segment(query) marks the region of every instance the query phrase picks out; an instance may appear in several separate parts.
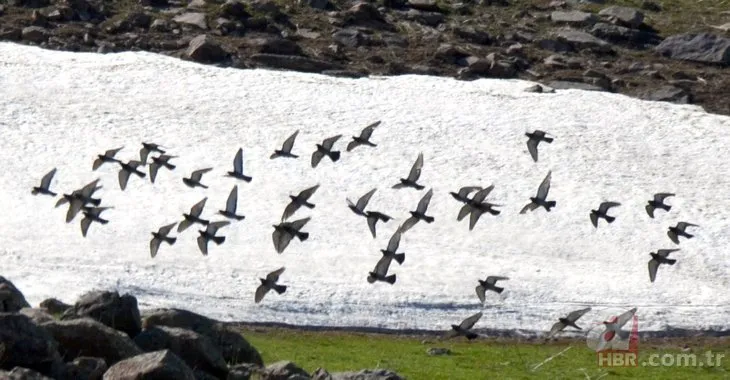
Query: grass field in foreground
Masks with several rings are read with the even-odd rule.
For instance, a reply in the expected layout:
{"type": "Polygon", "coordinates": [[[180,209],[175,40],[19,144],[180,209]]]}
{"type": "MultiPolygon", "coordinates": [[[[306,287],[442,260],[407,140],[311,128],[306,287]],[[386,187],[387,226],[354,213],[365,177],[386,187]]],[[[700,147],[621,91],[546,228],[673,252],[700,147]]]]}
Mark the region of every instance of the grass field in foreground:
{"type": "MultiPolygon", "coordinates": [[[[545,344],[534,342],[521,343],[484,339],[468,342],[462,337],[448,341],[439,341],[434,338],[407,337],[388,335],[341,332],[316,332],[285,329],[269,329],[247,328],[242,331],[247,340],[259,350],[266,364],[282,360],[292,361],[310,373],[321,367],[333,372],[380,368],[390,369],[411,380],[510,379],[615,379],[730,379],[730,340],[713,339],[710,344],[693,342],[685,352],[681,348],[685,343],[659,344],[640,341],[638,367],[610,368],[598,366],[596,354],[587,347],[583,340],[545,344]],[[716,354],[726,354],[720,366],[656,366],[642,366],[642,362],[647,363],[652,354],[664,355],[669,354],[677,361],[677,355],[695,354],[698,362],[705,361],[705,354],[708,350],[716,354]],[[441,356],[430,356],[425,352],[432,347],[442,347],[451,350],[451,355],[441,356]],[[553,360],[544,361],[554,356],[553,360]]],[[[660,355],[655,361],[660,362],[660,355]]]]}

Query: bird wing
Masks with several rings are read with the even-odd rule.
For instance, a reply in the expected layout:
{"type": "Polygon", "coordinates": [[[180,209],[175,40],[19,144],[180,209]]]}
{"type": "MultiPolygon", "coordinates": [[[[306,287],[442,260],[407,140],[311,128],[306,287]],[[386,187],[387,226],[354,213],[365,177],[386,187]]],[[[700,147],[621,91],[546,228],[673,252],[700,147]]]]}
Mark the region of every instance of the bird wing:
{"type": "Polygon", "coordinates": [[[469,204],[464,204],[461,208],[459,212],[457,217],[457,221],[461,221],[463,219],[473,211],[475,209],[469,204]]]}
{"type": "Polygon", "coordinates": [[[648,268],[649,272],[650,282],[654,283],[656,276],[659,265],[659,262],[652,258],[648,263],[648,268]]]}
{"type": "Polygon", "coordinates": [[[664,199],[668,197],[674,196],[677,194],[673,193],[656,193],[654,196],[654,200],[657,202],[663,202],[664,199]]]}
{"type": "Polygon", "coordinates": [[[268,280],[272,282],[276,282],[278,281],[281,274],[285,271],[285,267],[282,267],[278,269],[269,273],[266,277],[266,280],[268,280]]]}
{"type": "Polygon", "coordinates": [[[291,201],[285,208],[285,209],[282,215],[281,221],[284,221],[294,214],[300,207],[301,206],[297,203],[293,201],[291,201]]]}
{"type": "Polygon", "coordinates": [[[360,211],[364,211],[365,208],[369,202],[374,193],[377,191],[377,188],[374,188],[368,192],[358,199],[356,206],[356,208],[360,210],[360,211]]]}
{"type": "Polygon", "coordinates": [[[647,204],[645,207],[645,209],[648,215],[652,218],[654,218],[654,208],[651,204],[647,204]]]}
{"type": "Polygon", "coordinates": [[[389,269],[389,267],[392,261],[392,256],[388,255],[389,256],[383,255],[379,260],[376,265],[373,271],[373,272],[382,276],[386,276],[389,269]]]}
{"type": "Polygon", "coordinates": [[[667,234],[671,241],[675,243],[675,244],[679,244],[679,240],[677,234],[673,231],[668,229],[667,234]]]}
{"type": "Polygon", "coordinates": [[[479,312],[463,320],[459,326],[461,329],[466,330],[471,329],[478,321],[482,316],[482,312],[479,312]]]}
{"type": "Polygon", "coordinates": [[[416,182],[420,177],[423,164],[423,154],[424,153],[420,152],[417,159],[414,163],[410,171],[407,179],[412,182],[416,182]]]}
{"type": "Polygon", "coordinates": [[[608,210],[609,209],[613,207],[620,206],[621,204],[622,203],[614,202],[602,202],[599,207],[599,212],[606,213],[608,210]]]}
{"type": "Polygon", "coordinates": [[[575,322],[581,317],[592,309],[590,307],[582,309],[573,311],[569,313],[566,317],[566,319],[571,320],[569,321],[575,322]]]}
{"type": "Polygon", "coordinates": [[[100,158],[96,158],[98,159],[95,159],[92,166],[92,170],[96,170],[105,162],[100,158]]]}
{"type": "Polygon", "coordinates": [[[331,150],[334,144],[338,139],[342,137],[342,135],[340,134],[326,139],[324,140],[322,145],[325,149],[330,150],[331,150]]]}
{"type": "Polygon", "coordinates": [[[471,192],[475,191],[482,190],[482,186],[465,186],[461,188],[460,188],[458,192],[458,195],[463,198],[466,198],[471,192]]]}
{"type": "Polygon", "coordinates": [[[177,230],[178,233],[182,232],[188,228],[188,227],[193,223],[186,219],[185,219],[179,223],[177,230]]]}
{"type": "Polygon", "coordinates": [[[479,203],[485,200],[485,199],[491,192],[494,188],[496,186],[492,185],[488,186],[488,187],[478,191],[474,196],[472,199],[473,204],[474,203],[479,203]]]}
{"type": "Polygon", "coordinates": [[[400,241],[401,239],[401,235],[402,235],[400,231],[396,231],[389,240],[386,250],[390,252],[395,253],[399,246],[400,241]]]}
{"type": "Polygon", "coordinates": [[[50,183],[52,180],[57,170],[57,168],[53,168],[53,169],[43,176],[41,180],[41,188],[46,189],[50,188],[50,183]]]}
{"type": "Polygon", "coordinates": [[[313,186],[302,191],[298,194],[298,198],[299,198],[303,201],[307,201],[316,191],[319,188],[320,184],[316,184],[318,185],[313,186]]]}
{"type": "Polygon", "coordinates": [[[376,224],[378,220],[378,217],[374,215],[368,215],[367,218],[367,223],[370,231],[374,239],[375,237],[376,239],[376,224]]]}
{"type": "Polygon", "coordinates": [[[657,254],[662,257],[668,257],[670,253],[675,252],[681,250],[679,249],[659,249],[658,251],[657,249],[657,254]]]}
{"type": "Polygon", "coordinates": [[[100,185],[97,189],[97,185],[100,180],[100,178],[98,178],[83,187],[79,191],[82,196],[87,197],[91,197],[95,191],[101,188],[101,186],[100,185]]]}
{"type": "Polygon", "coordinates": [[[206,203],[207,199],[207,196],[193,206],[190,210],[190,215],[196,217],[200,216],[206,203]]]}
{"type": "Polygon", "coordinates": [[[354,140],[353,140],[349,142],[346,148],[347,151],[349,152],[353,150],[355,148],[361,144],[358,141],[354,140]]]}
{"type": "Polygon", "coordinates": [[[260,303],[264,297],[268,292],[271,289],[269,288],[263,284],[262,284],[256,289],[255,296],[255,303],[260,303]]]}
{"type": "Polygon", "coordinates": [[[220,221],[209,223],[206,228],[206,232],[211,235],[215,235],[217,231],[221,228],[230,224],[232,222],[225,220],[227,221],[220,221]]]}
{"type": "Polygon", "coordinates": [[[234,166],[234,172],[237,173],[242,174],[243,172],[242,148],[239,148],[234,158],[233,164],[234,166]]]}
{"type": "Polygon", "coordinates": [[[528,150],[533,160],[536,162],[538,161],[538,153],[537,146],[539,142],[539,140],[530,138],[529,140],[528,138],[527,144],[528,150]]]}
{"type": "Polygon", "coordinates": [[[207,242],[209,242],[204,237],[200,236],[198,237],[197,238],[197,244],[200,250],[203,255],[207,256],[208,252],[207,242]]]}
{"type": "Polygon", "coordinates": [[[289,153],[290,153],[293,147],[293,145],[297,136],[299,132],[299,130],[297,130],[289,137],[285,140],[282,147],[282,151],[289,153]]]}
{"type": "Polygon", "coordinates": [[[127,164],[128,165],[131,167],[136,169],[138,167],[144,163],[141,161],[134,160],[130,160],[127,164]]]}
{"type": "Polygon", "coordinates": [[[426,212],[431,199],[433,194],[433,189],[431,188],[421,199],[418,204],[417,207],[416,211],[423,214],[426,212]]]}
{"type": "Polygon", "coordinates": [[[230,193],[226,203],[226,211],[233,214],[236,211],[237,207],[237,196],[238,192],[237,185],[236,186],[235,184],[230,193]]]}
{"type": "Polygon", "coordinates": [[[692,223],[686,222],[678,222],[676,228],[684,232],[685,231],[687,227],[693,226],[696,227],[700,227],[697,225],[692,223]]]}
{"type": "Polygon", "coordinates": [[[502,280],[509,280],[509,277],[499,276],[488,276],[486,280],[487,283],[494,285],[497,281],[502,280]]]}
{"type": "Polygon", "coordinates": [[[178,223],[176,222],[174,223],[173,223],[160,227],[158,231],[158,234],[162,236],[167,236],[175,225],[178,223]]]}
{"type": "Polygon", "coordinates": [[[551,171],[549,171],[547,175],[540,185],[538,189],[537,196],[538,199],[542,199],[543,200],[547,199],[547,196],[550,189],[551,181],[551,171]]]}
{"type": "Polygon", "coordinates": [[[615,322],[618,328],[619,328],[625,325],[628,321],[632,319],[632,318],[638,309],[635,307],[623,313],[618,317],[616,322],[615,322]]]}
{"type": "Polygon", "coordinates": [[[200,169],[192,172],[191,177],[192,180],[195,181],[199,182],[204,174],[212,170],[212,168],[203,168],[205,169],[200,169]]]}
{"type": "Polygon", "coordinates": [[[324,156],[324,153],[323,153],[318,150],[316,150],[316,151],[312,153],[311,162],[311,164],[312,168],[316,168],[324,156]]]}
{"type": "Polygon", "coordinates": [[[151,152],[145,147],[144,147],[140,149],[140,161],[142,162],[146,162],[147,160],[148,154],[151,152]]]}
{"type": "Polygon", "coordinates": [[[149,165],[149,171],[151,182],[154,183],[155,179],[159,169],[159,164],[158,164],[154,162],[149,165]]]}
{"type": "Polygon", "coordinates": [[[275,242],[275,246],[276,248],[278,253],[283,253],[286,248],[287,248],[291,241],[294,237],[295,236],[285,231],[283,231],[278,234],[276,238],[279,239],[275,242]]]}
{"type": "Polygon", "coordinates": [[[125,147],[123,145],[122,147],[114,149],[107,150],[103,155],[109,158],[112,158],[120,151],[125,147]]]}
{"type": "Polygon", "coordinates": [[[479,209],[473,209],[471,213],[470,218],[469,231],[473,230],[474,227],[483,213],[484,212],[479,209]]]}
{"type": "Polygon", "coordinates": [[[294,229],[298,231],[300,230],[310,221],[311,217],[308,217],[300,219],[290,222],[289,221],[289,225],[294,229]]]}
{"type": "Polygon", "coordinates": [[[566,326],[566,325],[559,321],[554,324],[553,325],[547,335],[547,338],[549,338],[553,336],[564,329],[566,326]]]}
{"type": "Polygon", "coordinates": [[[532,211],[539,207],[539,205],[533,202],[530,202],[521,209],[520,214],[523,214],[527,212],[528,211],[532,211]]]}
{"type": "Polygon", "coordinates": [[[598,220],[597,214],[593,213],[590,213],[590,219],[592,224],[597,228],[598,226],[598,220]]]}
{"type": "Polygon", "coordinates": [[[414,225],[418,223],[419,219],[416,218],[412,216],[405,221],[403,223],[399,228],[398,230],[400,233],[404,233],[411,229],[414,225]]]}
{"type": "Polygon", "coordinates": [[[365,127],[361,132],[360,137],[360,138],[364,140],[368,140],[371,136],[374,131],[375,128],[381,124],[381,121],[377,121],[365,127]]]}
{"type": "Polygon", "coordinates": [[[481,285],[477,285],[475,289],[477,295],[482,304],[483,302],[484,304],[486,297],[485,292],[485,288],[481,285]]]}
{"type": "Polygon", "coordinates": [[[156,238],[157,237],[153,237],[150,242],[150,252],[151,258],[155,258],[155,256],[156,256],[161,243],[161,240],[156,238]]]}
{"type": "Polygon", "coordinates": [[[131,173],[123,169],[121,169],[118,174],[118,179],[119,185],[121,190],[125,190],[131,173]]]}
{"type": "Polygon", "coordinates": [[[88,230],[92,221],[92,220],[86,217],[82,218],[80,223],[82,235],[85,237],[86,237],[88,230]]]}

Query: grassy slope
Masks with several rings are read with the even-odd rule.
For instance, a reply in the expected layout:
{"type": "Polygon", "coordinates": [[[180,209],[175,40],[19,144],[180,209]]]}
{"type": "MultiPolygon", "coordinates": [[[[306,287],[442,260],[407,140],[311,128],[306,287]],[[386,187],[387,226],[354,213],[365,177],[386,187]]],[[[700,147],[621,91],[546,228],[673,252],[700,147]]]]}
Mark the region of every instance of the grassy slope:
{"type": "Polygon", "coordinates": [[[322,366],[330,372],[358,370],[368,368],[385,368],[390,369],[409,379],[447,380],[496,378],[503,379],[521,379],[534,378],[557,379],[595,379],[602,375],[602,379],[622,378],[631,379],[730,379],[730,342],[726,340],[692,350],[702,358],[705,350],[710,349],[716,353],[724,352],[726,357],[719,368],[665,367],[642,367],[641,362],[646,360],[649,354],[681,353],[680,349],[665,345],[661,347],[640,343],[639,367],[623,368],[598,368],[595,353],[589,350],[582,340],[547,344],[504,342],[488,340],[468,342],[461,338],[440,343],[431,337],[425,345],[422,338],[372,334],[333,332],[308,332],[292,330],[263,330],[255,329],[244,331],[244,335],[261,353],[267,364],[282,360],[292,361],[310,373],[322,366]],[[451,356],[428,356],[425,351],[431,347],[444,347],[453,351],[451,356]],[[546,359],[564,350],[569,346],[573,347],[532,372],[532,368],[546,359]]]}

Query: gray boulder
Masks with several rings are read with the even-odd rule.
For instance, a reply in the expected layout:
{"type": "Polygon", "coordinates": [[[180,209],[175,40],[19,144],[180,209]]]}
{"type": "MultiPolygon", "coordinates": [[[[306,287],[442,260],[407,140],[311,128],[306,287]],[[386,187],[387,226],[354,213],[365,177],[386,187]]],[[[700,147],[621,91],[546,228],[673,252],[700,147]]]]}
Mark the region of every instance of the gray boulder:
{"type": "Polygon", "coordinates": [[[58,351],[58,345],[51,334],[34,323],[29,317],[20,314],[0,313],[0,369],[8,370],[17,367],[29,368],[47,374],[53,373],[58,364],[62,362],[58,351]]]}
{"type": "Polygon", "coordinates": [[[70,380],[100,380],[103,378],[103,374],[107,371],[108,367],[104,359],[91,357],[79,357],[67,364],[65,372],[66,372],[66,378],[70,380]]]}
{"type": "Polygon", "coordinates": [[[0,277],[0,312],[16,312],[25,307],[31,307],[28,303],[21,292],[17,289],[13,283],[1,276],[0,277]]]}
{"type": "Polygon", "coordinates": [[[267,366],[262,372],[261,380],[287,380],[295,376],[301,376],[306,378],[310,378],[309,374],[301,368],[292,362],[288,361],[279,361],[267,366]]]}
{"type": "Polygon", "coordinates": [[[84,318],[71,320],[46,322],[41,325],[59,343],[59,350],[67,361],[83,356],[91,356],[103,358],[109,364],[113,364],[119,361],[142,353],[141,349],[137,347],[127,334],[120,332],[90,318],[84,318]]]}
{"type": "Polygon", "coordinates": [[[559,41],[569,44],[575,51],[586,50],[590,50],[598,52],[609,53],[614,51],[609,43],[590,34],[585,32],[571,29],[564,29],[556,32],[555,35],[559,41]]]}
{"type": "Polygon", "coordinates": [[[40,308],[45,310],[48,314],[61,314],[72,307],[72,306],[65,303],[55,298],[50,298],[45,300],[40,303],[40,308]]]}
{"type": "Polygon", "coordinates": [[[20,367],[16,367],[8,372],[4,371],[0,371],[0,379],[5,380],[54,380],[53,378],[45,376],[40,373],[26,368],[20,367]]]}
{"type": "Polygon", "coordinates": [[[169,350],[162,350],[132,357],[121,361],[109,368],[102,378],[105,380],[139,380],[143,379],[166,380],[196,380],[194,373],[182,360],[169,350]]]}
{"type": "Polygon", "coordinates": [[[579,11],[553,11],[550,16],[551,21],[558,23],[562,23],[572,25],[592,25],[598,21],[598,17],[591,13],[579,11]]]}
{"type": "Polygon", "coordinates": [[[141,320],[137,300],[134,296],[127,294],[120,296],[118,292],[100,291],[92,291],[81,296],[74,306],[63,313],[60,320],[69,320],[88,317],[114,329],[124,332],[130,337],[136,336],[141,330],[141,320]]]}
{"type": "Polygon", "coordinates": [[[39,324],[55,320],[53,317],[41,309],[31,308],[24,308],[19,311],[19,313],[28,317],[32,319],[34,323],[39,324]]]}
{"type": "Polygon", "coordinates": [[[228,54],[215,39],[205,34],[197,36],[191,40],[185,54],[190,59],[197,62],[206,63],[216,63],[225,60],[228,56],[228,54]]]}
{"type": "Polygon", "coordinates": [[[607,18],[614,19],[618,23],[631,28],[637,28],[644,22],[644,13],[635,8],[618,6],[611,6],[601,10],[598,14],[607,18]]]}
{"type": "Polygon", "coordinates": [[[685,60],[706,63],[730,65],[730,39],[716,35],[707,33],[694,34],[689,33],[670,36],[663,41],[654,49],[659,53],[670,58],[678,60],[685,60]]]}

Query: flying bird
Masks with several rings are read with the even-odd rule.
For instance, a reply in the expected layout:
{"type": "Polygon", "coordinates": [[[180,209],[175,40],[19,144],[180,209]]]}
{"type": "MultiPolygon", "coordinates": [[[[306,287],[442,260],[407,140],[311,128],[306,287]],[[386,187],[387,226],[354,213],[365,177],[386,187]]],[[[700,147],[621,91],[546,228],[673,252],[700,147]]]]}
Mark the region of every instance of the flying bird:
{"type": "Polygon", "coordinates": [[[571,312],[565,317],[560,317],[558,321],[553,326],[545,338],[550,338],[559,332],[564,330],[568,326],[574,327],[579,330],[583,330],[575,322],[585,314],[592,309],[589,306],[588,308],[577,310],[571,312]]]}
{"type": "Polygon", "coordinates": [[[283,294],[286,290],[288,286],[277,284],[280,276],[285,271],[285,267],[282,267],[268,274],[265,279],[260,278],[261,285],[256,289],[255,296],[255,303],[260,303],[264,297],[271,289],[275,290],[279,294],[283,294]]]}
{"type": "Polygon", "coordinates": [[[596,351],[601,351],[607,348],[612,343],[614,338],[618,335],[621,340],[627,340],[630,336],[631,332],[620,329],[632,319],[638,309],[635,307],[617,316],[619,317],[613,316],[609,320],[601,322],[605,327],[604,332],[600,335],[600,340],[596,348],[596,351]]]}
{"type": "Polygon", "coordinates": [[[207,189],[208,187],[200,182],[204,174],[212,170],[212,168],[203,168],[205,169],[200,169],[192,172],[190,178],[183,178],[182,180],[184,184],[191,188],[200,187],[207,189]]]}
{"type": "Polygon", "coordinates": [[[457,221],[461,221],[466,215],[470,215],[469,231],[473,230],[480,217],[485,213],[489,213],[492,215],[498,215],[502,212],[493,208],[496,207],[501,207],[501,205],[483,201],[489,193],[494,189],[494,185],[492,185],[477,192],[472,199],[468,199],[466,203],[462,207],[457,217],[457,221]]]}
{"type": "Polygon", "coordinates": [[[100,214],[104,211],[112,207],[83,207],[83,213],[84,217],[80,223],[81,230],[83,237],[86,237],[89,228],[92,222],[96,222],[104,225],[108,223],[108,221],[100,217],[100,214]]]}
{"type": "Polygon", "coordinates": [[[414,226],[418,221],[422,220],[429,224],[434,221],[434,217],[428,216],[425,214],[433,194],[433,189],[431,188],[422,198],[419,202],[416,211],[410,211],[411,216],[403,223],[399,229],[403,233],[404,233],[414,226]]]}
{"type": "Polygon", "coordinates": [[[172,156],[163,154],[157,157],[151,157],[152,161],[149,166],[149,171],[151,182],[154,183],[157,174],[160,167],[164,167],[170,170],[176,169],[176,166],[169,163],[172,158],[176,158],[179,156],[172,156]]]}
{"type": "Polygon", "coordinates": [[[312,217],[307,217],[305,218],[289,222],[283,222],[277,225],[273,225],[274,231],[272,234],[272,238],[275,250],[280,254],[284,251],[294,237],[296,237],[302,242],[307,240],[310,234],[306,232],[301,232],[301,230],[312,217]]]}
{"type": "Polygon", "coordinates": [[[483,304],[486,298],[486,291],[490,290],[500,294],[503,292],[504,288],[495,285],[497,281],[502,280],[509,280],[509,277],[497,276],[488,276],[485,281],[478,280],[479,285],[477,285],[475,289],[478,297],[483,304]]]}
{"type": "Polygon", "coordinates": [[[316,185],[301,191],[297,196],[288,195],[291,200],[289,204],[285,208],[284,212],[282,216],[281,221],[283,221],[287,219],[291,216],[302,206],[304,206],[310,209],[312,209],[316,206],[308,201],[320,186],[319,184],[316,185]]]}
{"type": "Polygon", "coordinates": [[[465,186],[460,188],[458,192],[450,192],[453,198],[462,203],[468,203],[471,199],[467,196],[472,192],[482,190],[482,186],[465,186]]]}
{"type": "Polygon", "coordinates": [[[161,154],[165,154],[166,152],[160,148],[164,148],[158,144],[152,143],[148,143],[142,142],[143,147],[140,151],[140,161],[142,166],[146,165],[147,161],[148,154],[151,152],[157,152],[161,154]]]}
{"type": "Polygon", "coordinates": [[[377,188],[374,188],[359,198],[355,205],[350,199],[346,199],[349,208],[357,215],[366,217],[369,228],[374,238],[376,237],[376,223],[379,221],[387,222],[393,218],[377,211],[366,211],[365,209],[375,191],[376,192],[377,188]]]}
{"type": "Polygon", "coordinates": [[[341,153],[338,151],[333,151],[332,148],[335,143],[342,136],[341,134],[325,139],[322,144],[316,144],[317,149],[312,155],[311,160],[311,164],[312,168],[316,168],[325,155],[329,157],[333,163],[339,160],[341,153]]]}
{"type": "Polygon", "coordinates": [[[270,159],[275,159],[273,158],[281,157],[298,158],[299,156],[292,154],[291,151],[296,138],[300,130],[297,130],[289,137],[284,141],[283,145],[281,150],[275,150],[273,154],[270,157],[270,159]]]}
{"type": "Polygon", "coordinates": [[[208,251],[208,242],[212,240],[216,245],[220,245],[227,239],[223,236],[215,236],[216,232],[221,228],[230,224],[230,221],[218,221],[216,222],[212,222],[207,225],[205,230],[198,230],[200,235],[197,239],[197,243],[200,250],[203,255],[207,257],[208,251]]]}
{"type": "Polygon", "coordinates": [[[118,176],[119,185],[121,190],[124,191],[127,185],[129,178],[132,173],[136,175],[141,178],[147,177],[145,173],[137,169],[141,164],[141,161],[131,160],[127,163],[125,163],[118,161],[122,168],[120,170],[118,176]]]}
{"type": "Polygon", "coordinates": [[[240,147],[235,156],[233,164],[235,169],[231,172],[227,172],[227,176],[228,176],[242,180],[246,182],[251,182],[252,178],[243,174],[243,160],[242,155],[243,151],[240,147]]]}
{"type": "Polygon", "coordinates": [[[66,215],[66,222],[68,223],[74,219],[83,206],[90,204],[97,207],[101,202],[101,199],[93,198],[93,193],[102,188],[102,186],[96,186],[100,180],[98,177],[97,179],[89,183],[82,188],[74,191],[70,194],[63,194],[61,199],[58,200],[55,206],[56,208],[66,203],[69,203],[69,208],[66,215]]]}
{"type": "Polygon", "coordinates": [[[383,255],[395,260],[400,266],[404,262],[405,258],[405,253],[399,253],[401,254],[396,253],[399,246],[400,240],[402,235],[400,231],[396,231],[391,237],[385,250],[380,249],[383,255]]]}
{"type": "Polygon", "coordinates": [[[676,244],[679,244],[679,240],[678,237],[681,236],[685,237],[689,240],[695,236],[685,232],[688,227],[699,227],[699,225],[694,224],[686,222],[678,222],[675,227],[669,227],[667,234],[672,241],[676,244]]]}
{"type": "Polygon", "coordinates": [[[102,164],[106,163],[110,163],[121,162],[113,157],[125,147],[121,147],[119,148],[107,150],[103,155],[97,155],[97,159],[93,163],[92,170],[97,170],[102,164]]]}
{"type": "Polygon", "coordinates": [[[182,232],[194,223],[197,223],[206,226],[210,223],[208,220],[201,219],[200,216],[208,198],[206,197],[191,207],[189,215],[184,213],[183,212],[184,220],[179,223],[177,230],[178,233],[182,232]]]}
{"type": "Polygon", "coordinates": [[[451,324],[451,328],[443,337],[443,339],[446,339],[459,336],[465,336],[468,340],[472,340],[477,338],[480,335],[471,331],[473,327],[479,320],[482,316],[482,312],[479,312],[465,319],[458,325],[451,324]]]}
{"type": "Polygon", "coordinates": [[[388,283],[392,285],[396,282],[396,274],[387,275],[388,270],[393,258],[388,255],[383,255],[377,263],[373,271],[369,272],[367,279],[368,283],[372,284],[376,282],[384,282],[388,283]]]}
{"type": "Polygon", "coordinates": [[[423,165],[424,164],[423,153],[419,153],[417,159],[413,165],[411,169],[407,178],[400,178],[400,183],[392,186],[392,188],[396,189],[400,189],[406,187],[411,187],[417,190],[421,190],[425,188],[425,187],[417,183],[417,182],[420,177],[423,165]]]}
{"type": "Polygon", "coordinates": [[[392,219],[392,217],[380,212],[376,211],[366,211],[367,223],[373,237],[376,238],[376,225],[378,221],[382,221],[382,222],[386,223],[392,219]]]}
{"type": "Polygon", "coordinates": [[[680,250],[678,249],[659,249],[656,253],[652,252],[650,254],[652,258],[648,263],[649,276],[652,283],[655,281],[658,268],[660,264],[664,264],[673,265],[676,263],[676,259],[669,259],[668,257],[670,253],[675,252],[680,250]]]}
{"type": "Polygon", "coordinates": [[[160,246],[163,241],[169,245],[173,245],[176,241],[176,237],[169,237],[168,235],[172,229],[177,223],[177,222],[160,227],[157,232],[153,232],[151,233],[153,237],[150,242],[150,253],[152,258],[155,258],[160,246]]]}
{"type": "Polygon", "coordinates": [[[664,203],[664,200],[668,197],[672,197],[677,194],[671,193],[658,193],[654,195],[653,199],[648,201],[647,205],[645,207],[647,214],[652,218],[654,218],[654,211],[658,208],[670,212],[671,206],[664,203]]]}
{"type": "Polygon", "coordinates": [[[551,183],[551,171],[549,171],[547,175],[540,185],[538,189],[537,193],[535,197],[530,197],[531,202],[524,206],[520,213],[520,214],[524,214],[528,211],[533,211],[541,206],[545,208],[548,213],[552,207],[556,206],[556,201],[547,201],[547,198],[551,183]]]}
{"type": "Polygon", "coordinates": [[[42,194],[56,197],[57,193],[50,191],[50,184],[58,168],[54,168],[42,177],[40,187],[33,187],[31,192],[33,195],[42,194]]]}
{"type": "Polygon", "coordinates": [[[528,150],[533,160],[536,162],[538,161],[538,144],[542,141],[548,143],[552,143],[554,139],[549,137],[546,137],[547,133],[543,131],[539,130],[535,130],[534,132],[530,133],[524,133],[528,138],[527,144],[528,150]]]}
{"type": "Polygon", "coordinates": [[[610,225],[615,219],[615,217],[609,216],[608,217],[607,212],[610,208],[620,206],[621,204],[617,202],[602,202],[599,206],[598,210],[592,209],[590,213],[590,219],[595,228],[599,227],[598,226],[598,218],[602,218],[606,220],[610,225]]]}
{"type": "Polygon", "coordinates": [[[369,140],[375,128],[381,124],[380,120],[369,125],[363,129],[358,137],[352,136],[353,141],[349,143],[346,150],[351,151],[358,146],[362,145],[366,145],[372,147],[376,147],[377,145],[373,143],[369,140]]]}
{"type": "Polygon", "coordinates": [[[238,188],[235,184],[230,193],[226,203],[226,209],[217,211],[226,218],[233,219],[239,221],[244,219],[246,217],[243,215],[237,215],[236,212],[237,208],[238,188]]]}

